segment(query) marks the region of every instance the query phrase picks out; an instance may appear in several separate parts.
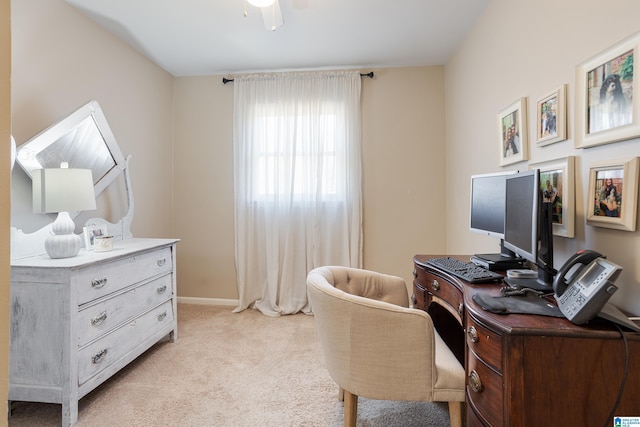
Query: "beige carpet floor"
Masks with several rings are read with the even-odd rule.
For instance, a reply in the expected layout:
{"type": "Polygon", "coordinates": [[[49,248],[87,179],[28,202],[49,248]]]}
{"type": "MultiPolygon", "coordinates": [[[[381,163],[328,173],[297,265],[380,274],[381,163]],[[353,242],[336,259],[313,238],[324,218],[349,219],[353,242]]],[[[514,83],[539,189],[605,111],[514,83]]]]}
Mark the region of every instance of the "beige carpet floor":
{"type": "MultiPolygon", "coordinates": [[[[326,371],[318,340],[313,316],[297,315],[270,318],[254,310],[234,314],[229,307],[178,304],[178,339],[176,343],[160,342],[109,380],[79,401],[78,427],[125,426],[253,426],[339,426],[343,425],[342,404],[337,398],[337,387],[326,371]]],[[[397,426],[408,427],[449,425],[447,405],[442,403],[377,401],[361,398],[359,402],[358,427],[397,426]]],[[[9,427],[60,426],[61,405],[13,401],[9,427]]]]}

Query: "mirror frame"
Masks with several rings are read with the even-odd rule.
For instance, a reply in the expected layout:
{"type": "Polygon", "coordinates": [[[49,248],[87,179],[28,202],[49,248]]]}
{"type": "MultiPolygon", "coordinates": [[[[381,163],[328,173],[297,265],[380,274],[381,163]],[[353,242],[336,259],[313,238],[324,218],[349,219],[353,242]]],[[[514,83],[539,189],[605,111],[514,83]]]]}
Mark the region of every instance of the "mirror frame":
{"type": "MultiPolygon", "coordinates": [[[[56,165],[41,164],[36,158],[37,154],[49,148],[67,134],[82,124],[88,118],[92,119],[115,164],[112,168],[94,183],[95,196],[98,196],[126,167],[125,160],[102,110],[97,101],[91,100],[65,118],[49,127],[19,146],[17,150],[16,161],[31,179],[33,178],[33,170],[45,168],[60,167],[56,165]]],[[[69,167],[79,167],[70,162],[69,167]]]]}

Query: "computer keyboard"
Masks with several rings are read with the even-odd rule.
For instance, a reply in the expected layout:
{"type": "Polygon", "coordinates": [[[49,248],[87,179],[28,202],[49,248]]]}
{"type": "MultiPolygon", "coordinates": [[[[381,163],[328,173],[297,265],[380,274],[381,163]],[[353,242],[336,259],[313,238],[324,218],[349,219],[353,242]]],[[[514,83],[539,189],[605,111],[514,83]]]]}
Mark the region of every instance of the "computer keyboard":
{"type": "Polygon", "coordinates": [[[432,258],[427,260],[427,263],[471,283],[482,283],[497,282],[503,279],[502,275],[476,265],[471,262],[466,262],[450,257],[441,257],[439,258],[432,258]]]}

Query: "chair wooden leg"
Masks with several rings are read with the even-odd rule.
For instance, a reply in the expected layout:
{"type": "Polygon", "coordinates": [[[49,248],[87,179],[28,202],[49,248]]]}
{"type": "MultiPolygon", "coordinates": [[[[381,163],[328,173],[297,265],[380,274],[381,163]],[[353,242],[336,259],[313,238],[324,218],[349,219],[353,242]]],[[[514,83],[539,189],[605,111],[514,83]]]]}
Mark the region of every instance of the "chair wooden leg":
{"type": "Polygon", "coordinates": [[[344,390],[341,386],[339,389],[339,392],[338,397],[339,401],[344,401],[344,390]]]}
{"type": "Polygon", "coordinates": [[[344,394],[344,427],[356,427],[357,414],[357,410],[358,396],[353,394],[346,390],[343,390],[344,394]]]}
{"type": "Polygon", "coordinates": [[[463,427],[463,410],[464,402],[448,402],[450,421],[450,427],[463,427]]]}

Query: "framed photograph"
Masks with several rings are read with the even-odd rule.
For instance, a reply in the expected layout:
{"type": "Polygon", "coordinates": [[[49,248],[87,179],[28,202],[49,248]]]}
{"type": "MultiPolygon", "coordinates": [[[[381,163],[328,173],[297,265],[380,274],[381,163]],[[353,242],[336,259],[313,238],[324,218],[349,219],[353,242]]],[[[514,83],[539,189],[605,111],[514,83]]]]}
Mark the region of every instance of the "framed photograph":
{"type": "Polygon", "coordinates": [[[638,185],[638,156],[625,160],[595,162],[590,168],[589,179],[589,194],[587,200],[587,221],[588,225],[631,231],[636,231],[636,221],[638,185]]]}
{"type": "Polygon", "coordinates": [[[566,83],[559,88],[538,101],[536,111],[536,144],[539,146],[545,146],[557,142],[566,140],[566,83]]]}
{"type": "Polygon", "coordinates": [[[583,148],[615,142],[640,136],[640,97],[634,90],[640,88],[639,73],[633,73],[640,65],[640,33],[637,33],[579,65],[576,71],[576,88],[575,147],[583,148]]]}
{"type": "Polygon", "coordinates": [[[94,250],[94,238],[97,236],[106,236],[108,233],[107,226],[105,223],[100,225],[90,225],[83,227],[83,231],[85,243],[86,250],[94,250]]]}
{"type": "Polygon", "coordinates": [[[504,166],[526,160],[528,160],[528,134],[526,104],[526,97],[522,97],[498,114],[497,119],[498,124],[500,155],[500,166],[504,166]]]}
{"type": "Polygon", "coordinates": [[[575,234],[575,185],[574,181],[575,159],[573,155],[568,157],[546,162],[528,165],[530,169],[540,169],[540,187],[543,193],[543,202],[548,202],[552,203],[553,218],[553,234],[569,238],[573,238],[575,234]]]}

